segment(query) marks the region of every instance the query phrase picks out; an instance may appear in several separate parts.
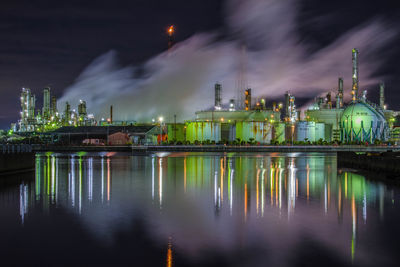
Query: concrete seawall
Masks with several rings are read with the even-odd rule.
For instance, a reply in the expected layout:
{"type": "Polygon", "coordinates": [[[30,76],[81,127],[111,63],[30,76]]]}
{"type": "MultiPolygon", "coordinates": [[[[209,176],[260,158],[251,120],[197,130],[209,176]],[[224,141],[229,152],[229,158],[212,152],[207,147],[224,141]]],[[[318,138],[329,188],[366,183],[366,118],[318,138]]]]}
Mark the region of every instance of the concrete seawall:
{"type": "Polygon", "coordinates": [[[0,145],[0,175],[4,175],[21,172],[33,169],[35,165],[35,154],[33,151],[32,146],[28,145],[0,145]]]}
{"type": "Polygon", "coordinates": [[[34,147],[34,151],[39,152],[44,152],[48,151],[57,152],[77,152],[81,151],[92,152],[110,151],[121,152],[284,152],[342,152],[375,152],[380,153],[390,151],[400,151],[400,147],[396,146],[359,146],[355,145],[343,146],[235,146],[213,145],[200,145],[196,146],[191,146],[38,146],[34,147]]]}
{"type": "Polygon", "coordinates": [[[368,172],[372,174],[376,174],[379,176],[383,176],[389,179],[398,181],[400,177],[400,153],[398,152],[371,153],[358,154],[354,152],[338,152],[337,157],[338,167],[344,167],[358,169],[368,172]]]}

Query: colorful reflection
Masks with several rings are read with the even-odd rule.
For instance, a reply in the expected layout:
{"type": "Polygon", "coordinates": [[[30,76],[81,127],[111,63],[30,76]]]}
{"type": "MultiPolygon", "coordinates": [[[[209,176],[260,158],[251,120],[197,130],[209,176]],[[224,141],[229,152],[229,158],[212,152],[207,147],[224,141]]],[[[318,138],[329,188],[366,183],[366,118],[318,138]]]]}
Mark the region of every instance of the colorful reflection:
{"type": "MultiPolygon", "coordinates": [[[[338,222],[351,226],[351,234],[348,238],[349,255],[352,260],[356,257],[359,221],[367,225],[371,210],[378,210],[379,218],[383,221],[385,201],[391,194],[384,184],[367,180],[361,175],[346,171],[337,171],[336,156],[328,154],[267,154],[263,155],[230,153],[224,154],[200,154],[180,153],[162,157],[153,156],[126,156],[122,158],[116,156],[79,154],[67,155],[46,154],[36,156],[35,182],[31,184],[21,184],[19,189],[20,199],[20,216],[23,224],[31,204],[40,203],[47,211],[53,205],[67,207],[79,214],[84,214],[93,207],[109,206],[114,197],[122,203],[130,202],[141,206],[148,202],[160,213],[169,211],[179,195],[179,202],[188,199],[208,204],[216,219],[222,216],[234,218],[240,217],[244,224],[273,216],[288,222],[295,221],[297,215],[309,206],[317,206],[321,209],[318,217],[336,215],[338,222]],[[129,198],[135,198],[135,202],[129,198]]],[[[172,247],[171,240],[168,244],[167,267],[172,265],[172,247]]]]}

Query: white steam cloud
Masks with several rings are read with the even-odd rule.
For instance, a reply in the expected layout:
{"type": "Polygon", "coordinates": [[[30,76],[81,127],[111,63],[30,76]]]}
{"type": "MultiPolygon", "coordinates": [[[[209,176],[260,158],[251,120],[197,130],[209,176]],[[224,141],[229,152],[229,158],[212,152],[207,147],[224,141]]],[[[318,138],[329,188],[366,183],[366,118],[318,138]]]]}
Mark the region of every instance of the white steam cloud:
{"type": "Polygon", "coordinates": [[[145,63],[143,67],[144,75],[138,78],[134,75],[134,67],[118,67],[116,53],[112,51],[99,57],[86,68],[73,85],[66,89],[65,93],[59,102],[62,106],[67,101],[74,105],[81,99],[86,100],[89,112],[95,114],[97,119],[109,117],[109,107],[113,104],[115,120],[127,120],[148,121],[161,115],[171,122],[175,113],[179,121],[194,118],[194,111],[209,108],[213,105],[213,86],[215,82],[223,83],[222,96],[225,102],[237,97],[238,80],[245,80],[252,89],[255,97],[264,97],[268,99],[280,97],[288,90],[298,96],[308,96],[336,90],[338,76],[343,77],[345,89],[351,88],[351,49],[356,46],[360,51],[360,82],[361,88],[376,84],[381,77],[373,77],[373,73],[382,65],[382,59],[373,56],[378,50],[388,43],[395,33],[376,20],[349,30],[328,46],[310,53],[308,45],[301,42],[295,28],[296,0],[228,0],[226,20],[230,30],[230,41],[216,41],[218,35],[214,33],[197,34],[186,40],[175,45],[171,51],[164,52],[145,63]],[[248,46],[247,53],[243,56],[242,42],[248,46]],[[244,70],[245,75],[240,75],[240,70],[244,70]]]}

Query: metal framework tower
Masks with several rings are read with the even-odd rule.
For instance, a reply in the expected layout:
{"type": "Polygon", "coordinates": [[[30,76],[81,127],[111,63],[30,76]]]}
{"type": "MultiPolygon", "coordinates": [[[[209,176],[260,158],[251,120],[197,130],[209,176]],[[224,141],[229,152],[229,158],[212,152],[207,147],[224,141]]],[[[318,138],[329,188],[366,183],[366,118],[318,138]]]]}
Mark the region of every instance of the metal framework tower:
{"type": "Polygon", "coordinates": [[[296,109],[295,102],[295,97],[288,92],[286,92],[285,97],[285,114],[284,119],[286,122],[290,122],[292,123],[298,120],[298,113],[296,109]]]}
{"type": "Polygon", "coordinates": [[[246,90],[245,91],[245,109],[246,111],[251,110],[251,89],[250,88],[246,90]]]}

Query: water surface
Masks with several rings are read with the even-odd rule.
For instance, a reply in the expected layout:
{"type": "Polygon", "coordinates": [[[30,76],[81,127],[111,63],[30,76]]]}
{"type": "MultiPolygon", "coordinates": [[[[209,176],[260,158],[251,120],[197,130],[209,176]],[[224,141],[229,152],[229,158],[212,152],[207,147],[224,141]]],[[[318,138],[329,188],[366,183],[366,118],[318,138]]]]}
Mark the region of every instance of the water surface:
{"type": "Polygon", "coordinates": [[[304,153],[165,153],[132,156],[127,154],[82,152],[75,154],[44,154],[36,156],[36,172],[2,179],[0,183],[1,241],[0,255],[5,262],[36,265],[89,265],[180,266],[395,266],[399,259],[400,195],[397,187],[366,178],[353,170],[338,170],[336,154],[304,153]]]}

